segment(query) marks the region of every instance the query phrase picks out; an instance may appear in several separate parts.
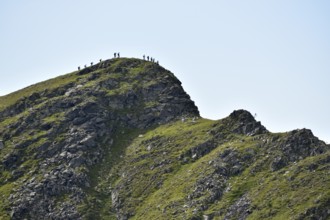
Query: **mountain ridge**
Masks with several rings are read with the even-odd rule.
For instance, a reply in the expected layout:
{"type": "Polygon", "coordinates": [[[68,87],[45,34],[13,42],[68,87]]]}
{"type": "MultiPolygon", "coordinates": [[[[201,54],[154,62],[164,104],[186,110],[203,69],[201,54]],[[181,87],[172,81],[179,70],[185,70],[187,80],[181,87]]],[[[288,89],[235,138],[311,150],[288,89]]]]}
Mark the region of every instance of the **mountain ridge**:
{"type": "Polygon", "coordinates": [[[173,73],[154,63],[138,59],[126,58],[117,58],[104,61],[87,68],[43,82],[31,86],[0,98],[0,155],[1,163],[0,190],[2,197],[0,204],[0,216],[4,219],[143,219],[281,219],[285,218],[300,219],[328,219],[330,214],[330,191],[327,186],[330,182],[328,170],[330,159],[329,146],[315,137],[309,129],[303,129],[282,133],[271,133],[246,110],[236,110],[227,117],[216,121],[201,118],[198,109],[173,73]]]}

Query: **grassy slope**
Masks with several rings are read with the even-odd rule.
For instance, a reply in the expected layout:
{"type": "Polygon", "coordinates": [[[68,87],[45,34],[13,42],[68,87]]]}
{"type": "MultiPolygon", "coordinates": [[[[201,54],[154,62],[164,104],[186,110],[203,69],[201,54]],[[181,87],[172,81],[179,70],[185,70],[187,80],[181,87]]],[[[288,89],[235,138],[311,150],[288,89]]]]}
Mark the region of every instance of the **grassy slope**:
{"type": "Polygon", "coordinates": [[[73,82],[75,82],[78,77],[75,73],[77,72],[73,72],[68,74],[67,74],[42,82],[29,86],[25,88],[9,94],[4,96],[0,96],[0,111],[11,105],[15,104],[18,100],[24,97],[27,97],[33,94],[33,93],[40,92],[44,91],[46,89],[51,90],[73,82]]]}
{"type": "Polygon", "coordinates": [[[204,133],[216,122],[206,119],[199,119],[198,123],[186,122],[188,123],[177,122],[161,126],[147,130],[123,130],[116,137],[114,141],[114,145],[110,150],[108,156],[101,166],[95,168],[92,176],[94,180],[94,190],[90,191],[90,196],[89,201],[99,200],[98,205],[92,207],[90,202],[83,206],[81,210],[91,207],[87,212],[93,212],[93,217],[103,219],[115,219],[115,215],[111,211],[112,201],[111,203],[110,189],[121,183],[121,178],[126,172],[130,176],[132,184],[126,192],[129,206],[133,209],[137,206],[144,204],[148,205],[149,196],[157,192],[157,185],[154,181],[158,181],[167,179],[171,182],[172,173],[179,172],[182,168],[180,162],[177,161],[174,163],[157,169],[157,164],[162,161],[167,160],[171,160],[178,157],[189,149],[190,146],[203,142],[208,136],[204,133]],[[152,149],[148,150],[149,144],[145,144],[151,139],[157,139],[161,138],[157,146],[154,142],[152,149]],[[162,171],[171,167],[172,172],[168,174],[162,171]],[[187,140],[187,135],[194,135],[193,139],[187,140]],[[150,166],[155,166],[155,169],[150,170],[150,166]]]}
{"type": "MultiPolygon", "coordinates": [[[[248,219],[297,219],[299,215],[327,200],[330,196],[330,190],[328,186],[330,182],[329,168],[328,164],[319,165],[317,168],[310,170],[311,164],[315,164],[329,156],[329,152],[325,154],[307,158],[275,172],[270,172],[269,165],[272,155],[269,156],[269,160],[265,160],[266,149],[260,148],[259,138],[236,135],[230,137],[230,141],[220,145],[209,153],[197,160],[183,164],[176,159],[193,146],[206,141],[211,137],[209,133],[215,126],[219,126],[223,121],[213,121],[205,119],[200,119],[195,123],[189,121],[184,123],[180,121],[159,127],[145,132],[142,137],[134,134],[126,146],[121,145],[121,159],[107,167],[103,167],[103,175],[98,178],[99,183],[96,187],[102,192],[102,198],[95,197],[101,201],[98,209],[104,211],[96,211],[101,219],[114,219],[114,214],[110,215],[111,205],[111,199],[108,187],[115,188],[121,184],[125,187],[121,192],[124,196],[127,209],[136,214],[131,219],[188,219],[194,216],[194,208],[187,207],[185,202],[188,194],[194,190],[197,181],[214,172],[214,168],[210,165],[210,161],[214,160],[227,149],[233,149],[242,155],[251,150],[257,152],[255,162],[240,175],[231,177],[226,184],[228,189],[221,199],[208,207],[202,214],[210,214],[219,213],[214,219],[224,219],[224,213],[220,210],[226,210],[243,195],[247,195],[251,200],[251,208],[253,212],[248,219]],[[263,163],[263,168],[257,172],[251,172],[252,168],[263,163]],[[171,161],[171,163],[165,163],[161,166],[157,167],[160,161],[171,161]],[[108,170],[108,175],[104,175],[104,170],[108,170]],[[151,150],[147,149],[151,143],[151,150]],[[130,185],[125,185],[126,180],[130,185]],[[171,171],[164,173],[166,169],[171,171]],[[108,192],[109,197],[105,196],[108,192]]],[[[285,138],[287,134],[268,134],[281,138],[285,138]]],[[[197,200],[203,200],[203,196],[197,200]]],[[[108,160],[112,160],[111,156],[108,160]]]]}

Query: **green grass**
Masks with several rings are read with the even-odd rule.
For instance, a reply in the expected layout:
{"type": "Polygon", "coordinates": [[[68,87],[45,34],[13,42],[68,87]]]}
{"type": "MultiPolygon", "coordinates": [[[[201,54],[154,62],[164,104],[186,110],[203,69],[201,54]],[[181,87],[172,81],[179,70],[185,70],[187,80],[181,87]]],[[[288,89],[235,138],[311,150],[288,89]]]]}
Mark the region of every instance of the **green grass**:
{"type": "Polygon", "coordinates": [[[105,144],[104,148],[106,155],[104,160],[102,164],[96,165],[90,169],[89,174],[91,181],[91,187],[87,189],[88,195],[86,199],[85,203],[80,206],[81,213],[85,215],[84,219],[116,219],[115,214],[111,212],[112,206],[111,197],[109,187],[114,184],[119,177],[119,168],[117,165],[122,161],[122,157],[125,152],[126,147],[130,145],[131,141],[139,135],[143,131],[134,129],[119,128],[113,140],[113,144],[110,146],[105,144]]]}
{"type": "Polygon", "coordinates": [[[302,213],[303,213],[309,208],[317,205],[316,201],[320,201],[324,198],[329,198],[330,192],[328,185],[330,178],[328,174],[329,164],[321,165],[315,170],[311,171],[307,168],[312,164],[329,155],[329,152],[327,154],[311,157],[301,161],[295,165],[276,172],[271,175],[266,176],[266,177],[260,186],[256,187],[250,192],[253,199],[254,197],[253,205],[257,208],[251,215],[249,219],[261,219],[272,216],[273,219],[296,218],[302,213]]]}
{"type": "Polygon", "coordinates": [[[0,98],[0,111],[9,106],[15,104],[18,100],[24,98],[22,97],[27,97],[35,93],[41,92],[47,89],[50,90],[61,87],[62,86],[76,81],[78,77],[78,75],[76,75],[76,72],[72,72],[72,73],[64,75],[45,81],[35,84],[25,88],[1,97],[0,98]]]}
{"type": "MultiPolygon", "coordinates": [[[[235,150],[242,159],[252,153],[254,160],[246,162],[252,164],[239,175],[230,177],[227,184],[230,188],[217,203],[209,204],[208,210],[204,210],[203,214],[213,214],[226,210],[243,196],[247,196],[251,201],[250,208],[253,212],[248,219],[288,219],[293,216],[297,217],[308,209],[316,205],[314,201],[317,198],[325,200],[329,196],[329,192],[324,190],[329,179],[320,180],[327,172],[324,166],[319,168],[324,173],[317,172],[312,175],[304,169],[298,174],[292,184],[284,174],[290,169],[295,169],[293,165],[276,172],[271,172],[266,162],[261,170],[253,173],[254,164],[263,163],[267,149],[258,141],[269,136],[263,134],[259,138],[228,134],[230,141],[219,145],[212,151],[196,161],[191,161],[186,164],[178,163],[177,157],[202,142],[207,141],[210,137],[209,131],[222,127],[221,121],[213,121],[201,119],[196,123],[179,121],[158,127],[145,133],[142,137],[137,137],[130,143],[122,157],[122,162],[116,165],[124,169],[117,168],[118,175],[113,187],[127,184],[129,178],[129,187],[120,193],[125,199],[124,206],[135,215],[130,219],[187,219],[198,216],[202,216],[202,213],[195,213],[194,207],[187,207],[186,201],[187,194],[193,190],[197,181],[208,175],[212,175],[214,169],[208,163],[216,158],[227,149],[235,150]],[[165,165],[161,168],[149,168],[161,160],[172,160],[172,163],[165,165]],[[170,167],[170,173],[162,172],[170,167]],[[160,185],[155,184],[154,180],[160,181],[160,185]],[[128,176],[120,176],[124,172],[128,176]],[[295,208],[289,210],[288,205],[295,208]],[[314,190],[309,190],[312,184],[314,190]],[[147,148],[152,145],[151,150],[147,148]]],[[[321,159],[316,156],[314,159],[308,158],[300,162],[302,167],[308,167],[308,164],[321,159]]],[[[203,204],[208,196],[207,192],[194,200],[203,204]]],[[[273,135],[275,139],[280,138],[285,138],[285,134],[273,135]]],[[[222,219],[224,213],[215,216],[215,219],[222,219]]]]}
{"type": "Polygon", "coordinates": [[[10,184],[1,185],[0,188],[0,219],[3,220],[7,220],[11,219],[8,212],[9,208],[10,208],[9,205],[8,199],[11,192],[14,186],[13,185],[13,184],[8,183],[10,184]]]}
{"type": "MultiPolygon", "coordinates": [[[[196,137],[200,136],[199,132],[205,132],[204,129],[208,128],[210,124],[216,123],[213,121],[201,119],[196,123],[191,122],[183,123],[180,121],[145,131],[141,130],[135,130],[119,129],[115,138],[112,146],[105,146],[109,151],[104,161],[101,166],[96,166],[89,172],[92,180],[92,190],[89,191],[89,196],[85,204],[81,208],[81,210],[86,210],[86,207],[90,207],[86,213],[91,211],[95,219],[112,219],[114,215],[110,212],[112,203],[109,191],[109,186],[114,186],[123,183],[121,179],[123,172],[131,173],[135,176],[132,180],[133,186],[131,190],[124,192],[130,195],[128,208],[131,209],[137,204],[147,198],[143,195],[149,195],[157,190],[157,184],[152,180],[155,178],[165,179],[172,175],[167,173],[158,173],[159,169],[150,170],[149,165],[154,163],[152,157],[141,159],[149,152],[145,146],[145,142],[163,135],[163,137],[170,142],[158,149],[152,149],[151,153],[159,159],[163,155],[163,151],[169,152],[166,157],[176,157],[179,155],[177,151],[180,146],[178,143],[171,143],[170,140],[175,140],[178,136],[178,131],[184,129],[185,136],[186,135],[195,133],[196,137]],[[144,175],[138,175],[138,170],[144,173],[144,175]],[[134,166],[132,166],[132,161],[134,161],[134,166]],[[93,206],[89,205],[94,202],[93,206]],[[125,166],[125,170],[121,169],[125,166]],[[95,203],[96,200],[101,201],[95,203]]],[[[171,166],[174,173],[179,167],[178,163],[171,166]]],[[[183,136],[179,142],[183,142],[187,137],[183,136]]],[[[193,142],[187,142],[188,145],[193,142]]]]}
{"type": "MultiPolygon", "coordinates": [[[[157,218],[162,219],[186,218],[188,219],[194,217],[194,207],[190,208],[182,208],[185,204],[187,193],[192,192],[195,186],[196,182],[206,176],[210,175],[214,172],[214,168],[208,164],[222,152],[228,148],[228,145],[232,145],[237,143],[233,142],[219,146],[208,154],[194,162],[179,166],[177,171],[172,173],[166,177],[166,179],[161,188],[148,197],[142,206],[138,208],[137,212],[138,214],[132,219],[138,219],[142,218],[153,219],[157,218]],[[180,205],[171,206],[172,202],[180,205]]],[[[199,140],[203,140],[205,141],[209,138],[207,134],[208,129],[202,130],[203,126],[196,125],[195,133],[189,133],[193,138],[197,133],[199,140]]],[[[186,130],[181,127],[181,132],[179,133],[171,129],[164,129],[166,134],[176,134],[177,138],[187,131],[191,131],[193,126],[187,126],[186,130]]],[[[246,185],[244,185],[239,187],[231,196],[239,197],[247,190],[246,185]]],[[[197,199],[203,204],[203,200],[208,196],[207,194],[197,199]]],[[[209,129],[214,122],[206,121],[207,127],[209,129]]],[[[192,143],[187,142],[187,149],[192,143]]],[[[248,149],[249,145],[243,145],[248,149]]]]}

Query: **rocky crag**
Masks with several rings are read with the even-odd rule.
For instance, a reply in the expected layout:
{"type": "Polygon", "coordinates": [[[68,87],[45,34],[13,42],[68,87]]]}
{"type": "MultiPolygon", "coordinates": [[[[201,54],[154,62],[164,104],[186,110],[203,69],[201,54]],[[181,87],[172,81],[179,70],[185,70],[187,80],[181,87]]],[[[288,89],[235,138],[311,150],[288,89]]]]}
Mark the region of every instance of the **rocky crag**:
{"type": "Polygon", "coordinates": [[[201,118],[197,108],[183,89],[179,80],[170,72],[157,64],[137,59],[119,58],[101,62],[93,66],[37,84],[0,98],[0,219],[278,219],[330,219],[330,146],[316,138],[309,129],[304,129],[283,133],[271,133],[246,110],[237,110],[224,119],[214,121],[201,118]]]}

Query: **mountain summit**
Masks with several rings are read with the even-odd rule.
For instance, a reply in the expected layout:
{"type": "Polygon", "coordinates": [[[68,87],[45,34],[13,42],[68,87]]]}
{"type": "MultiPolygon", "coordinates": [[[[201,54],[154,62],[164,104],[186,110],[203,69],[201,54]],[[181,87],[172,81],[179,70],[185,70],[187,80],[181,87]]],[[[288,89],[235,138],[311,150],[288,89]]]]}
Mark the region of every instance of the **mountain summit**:
{"type": "Polygon", "coordinates": [[[328,219],[330,215],[330,155],[329,146],[314,136],[310,130],[305,129],[282,133],[271,133],[246,110],[237,110],[224,119],[214,121],[201,118],[197,107],[183,89],[180,82],[172,73],[155,63],[137,59],[118,58],[104,61],[90,67],[37,84],[0,98],[0,219],[210,219],[328,219]]]}

